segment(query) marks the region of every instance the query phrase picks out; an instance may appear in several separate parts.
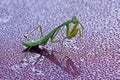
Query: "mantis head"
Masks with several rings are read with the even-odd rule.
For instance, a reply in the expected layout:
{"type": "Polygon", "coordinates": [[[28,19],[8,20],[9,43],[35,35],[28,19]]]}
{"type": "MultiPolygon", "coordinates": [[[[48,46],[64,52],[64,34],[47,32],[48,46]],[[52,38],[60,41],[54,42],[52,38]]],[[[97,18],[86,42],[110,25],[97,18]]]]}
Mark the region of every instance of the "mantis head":
{"type": "Polygon", "coordinates": [[[79,22],[77,18],[75,17],[77,16],[73,16],[72,19],[73,23],[76,24],[77,23],[78,25],[79,23],[83,30],[84,28],[84,27],[81,22],[79,22]]]}
{"type": "Polygon", "coordinates": [[[78,23],[79,22],[76,17],[77,16],[73,16],[72,19],[73,23],[78,23]]]}

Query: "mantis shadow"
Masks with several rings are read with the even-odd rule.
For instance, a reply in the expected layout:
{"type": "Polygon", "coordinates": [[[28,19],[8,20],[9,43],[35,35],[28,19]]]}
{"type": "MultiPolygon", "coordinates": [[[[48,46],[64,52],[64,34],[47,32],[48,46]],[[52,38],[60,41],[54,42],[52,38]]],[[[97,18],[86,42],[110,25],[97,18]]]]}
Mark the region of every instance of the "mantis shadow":
{"type": "MultiPolygon", "coordinates": [[[[80,75],[81,71],[81,69],[77,67],[76,66],[72,60],[68,57],[65,58],[61,60],[59,60],[58,56],[56,56],[52,53],[56,53],[60,55],[63,53],[55,51],[52,50],[50,55],[50,53],[51,52],[46,49],[45,48],[41,49],[37,47],[34,47],[30,49],[29,52],[31,53],[35,53],[40,54],[40,56],[37,60],[35,64],[37,64],[37,63],[41,57],[42,56],[44,56],[52,62],[57,65],[63,70],[69,74],[70,74],[74,77],[76,77],[80,75]]],[[[24,50],[23,51],[23,52],[27,52],[27,49],[26,49],[24,50]]]]}

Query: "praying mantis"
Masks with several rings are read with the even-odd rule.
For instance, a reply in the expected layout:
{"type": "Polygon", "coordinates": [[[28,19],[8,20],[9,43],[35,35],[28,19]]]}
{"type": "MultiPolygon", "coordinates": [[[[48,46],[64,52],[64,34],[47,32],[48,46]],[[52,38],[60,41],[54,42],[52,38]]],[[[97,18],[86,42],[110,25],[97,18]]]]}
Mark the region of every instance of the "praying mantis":
{"type": "MultiPolygon", "coordinates": [[[[55,28],[47,34],[44,36],[43,36],[42,32],[42,28],[43,27],[39,26],[41,35],[41,38],[33,41],[29,41],[23,42],[23,45],[29,48],[28,49],[29,51],[32,47],[45,46],[49,40],[53,43],[58,42],[60,42],[60,40],[54,40],[54,39],[57,35],[59,31],[60,31],[62,27],[66,26],[66,37],[64,38],[70,39],[77,35],[79,32],[80,38],[82,35],[82,31],[81,31],[79,27],[78,29],[78,25],[79,23],[83,30],[84,28],[84,27],[81,22],[80,23],[74,15],[72,18],[73,19],[68,20],[57,27],[55,28]],[[73,23],[74,24],[72,30],[70,30],[70,24],[73,23]]],[[[27,54],[27,53],[22,57],[24,58],[27,54]]],[[[29,33],[31,34],[34,30],[29,33]]],[[[35,30],[39,28],[37,26],[37,28],[35,30]]],[[[26,36],[25,36],[26,38],[29,34],[26,36]]],[[[63,46],[63,44],[60,45],[63,46]]]]}

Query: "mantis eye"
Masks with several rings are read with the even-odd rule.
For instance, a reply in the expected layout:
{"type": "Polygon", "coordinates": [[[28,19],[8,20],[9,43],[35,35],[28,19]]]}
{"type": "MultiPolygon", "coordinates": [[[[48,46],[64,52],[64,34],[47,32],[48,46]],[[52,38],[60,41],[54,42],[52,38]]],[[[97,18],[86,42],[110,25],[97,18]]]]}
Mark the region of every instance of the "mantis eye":
{"type": "Polygon", "coordinates": [[[77,19],[76,16],[73,16],[72,20],[74,24],[75,23],[79,21],[77,19]]]}

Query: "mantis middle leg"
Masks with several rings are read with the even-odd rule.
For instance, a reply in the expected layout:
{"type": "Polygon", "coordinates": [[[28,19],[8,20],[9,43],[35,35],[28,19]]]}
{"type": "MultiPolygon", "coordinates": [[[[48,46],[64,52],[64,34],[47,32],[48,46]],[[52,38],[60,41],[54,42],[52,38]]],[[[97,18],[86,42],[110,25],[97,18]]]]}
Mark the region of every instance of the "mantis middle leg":
{"type": "Polygon", "coordinates": [[[26,38],[31,35],[34,31],[38,30],[39,27],[40,31],[40,38],[43,37],[42,26],[40,25],[36,27],[26,35],[23,36],[26,38]]]}
{"type": "MultiPolygon", "coordinates": [[[[42,28],[42,26],[38,25],[40,26],[38,26],[29,33],[26,35],[23,36],[26,38],[39,28],[40,28],[40,37],[43,37],[42,28]]],[[[30,46],[27,51],[23,56],[21,60],[22,60],[28,55],[28,51],[32,48],[30,46]]]]}
{"type": "MultiPolygon", "coordinates": [[[[55,33],[51,38],[51,42],[54,43],[58,43],[56,42],[60,43],[61,49],[61,50],[65,56],[65,54],[64,48],[63,41],[59,40],[54,40],[55,36],[57,35],[60,30],[61,30],[62,36],[63,37],[64,37],[61,29],[60,29],[55,32],[55,33]]],[[[66,37],[63,39],[64,40],[66,37]]]]}

